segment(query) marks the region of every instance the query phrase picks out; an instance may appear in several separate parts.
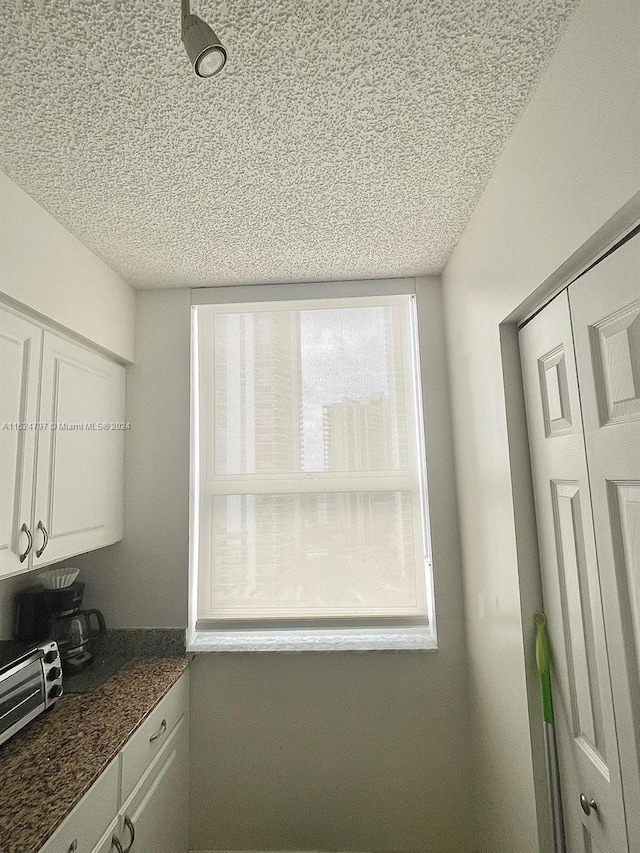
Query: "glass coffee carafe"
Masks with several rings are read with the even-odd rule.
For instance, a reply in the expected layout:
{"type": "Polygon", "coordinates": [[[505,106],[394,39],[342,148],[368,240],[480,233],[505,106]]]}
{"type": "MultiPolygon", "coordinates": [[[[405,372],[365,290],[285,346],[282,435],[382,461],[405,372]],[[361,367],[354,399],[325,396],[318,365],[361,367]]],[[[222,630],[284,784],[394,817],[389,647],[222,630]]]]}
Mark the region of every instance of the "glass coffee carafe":
{"type": "Polygon", "coordinates": [[[91,652],[91,645],[93,640],[106,632],[105,620],[101,611],[94,609],[80,610],[72,612],[53,616],[50,625],[50,637],[58,643],[64,673],[69,674],[83,669],[90,664],[93,659],[91,652]]]}

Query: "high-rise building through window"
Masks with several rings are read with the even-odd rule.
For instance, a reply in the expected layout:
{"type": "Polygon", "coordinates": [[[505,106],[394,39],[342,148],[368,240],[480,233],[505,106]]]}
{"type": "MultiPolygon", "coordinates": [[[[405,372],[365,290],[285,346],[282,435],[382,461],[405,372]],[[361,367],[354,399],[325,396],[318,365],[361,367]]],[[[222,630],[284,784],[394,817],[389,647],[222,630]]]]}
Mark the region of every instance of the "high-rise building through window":
{"type": "MultiPolygon", "coordinates": [[[[301,412],[300,325],[298,312],[268,312],[216,315],[214,337],[214,440],[215,472],[222,475],[271,473],[301,471],[301,412]]],[[[275,600],[286,577],[291,574],[295,552],[291,537],[300,531],[287,523],[290,513],[290,496],[231,495],[218,498],[214,519],[212,595],[220,602],[234,601],[275,600]]]]}

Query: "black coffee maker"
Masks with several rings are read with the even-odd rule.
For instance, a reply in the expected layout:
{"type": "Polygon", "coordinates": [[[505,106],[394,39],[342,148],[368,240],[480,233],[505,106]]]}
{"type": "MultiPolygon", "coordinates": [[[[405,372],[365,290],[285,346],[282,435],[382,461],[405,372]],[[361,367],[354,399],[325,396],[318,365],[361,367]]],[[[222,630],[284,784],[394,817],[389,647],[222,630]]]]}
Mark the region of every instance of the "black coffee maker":
{"type": "Polygon", "coordinates": [[[26,643],[35,644],[47,639],[55,640],[58,644],[64,674],[69,675],[85,668],[92,662],[91,643],[100,635],[105,633],[106,627],[103,615],[99,610],[81,610],[85,583],[76,581],[69,586],[59,589],[46,589],[40,585],[30,587],[18,593],[16,597],[16,617],[14,635],[16,640],[26,643]]]}

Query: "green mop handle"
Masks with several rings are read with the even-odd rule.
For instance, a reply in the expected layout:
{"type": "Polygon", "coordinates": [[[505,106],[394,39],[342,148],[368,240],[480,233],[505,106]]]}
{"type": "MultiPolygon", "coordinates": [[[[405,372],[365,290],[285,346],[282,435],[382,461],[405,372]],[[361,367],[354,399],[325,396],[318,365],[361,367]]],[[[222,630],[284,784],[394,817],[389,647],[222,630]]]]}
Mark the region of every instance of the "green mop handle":
{"type": "Polygon", "coordinates": [[[537,613],[534,618],[536,631],[535,644],[536,661],[540,679],[542,703],[543,721],[549,724],[553,724],[553,718],[550,677],[550,650],[546,627],[547,622],[546,617],[543,613],[537,613]]]}
{"type": "Polygon", "coordinates": [[[537,613],[534,618],[536,633],[535,642],[536,662],[539,673],[541,690],[546,767],[549,792],[549,801],[552,825],[553,853],[566,853],[566,848],[557,750],[553,722],[553,715],[550,676],[550,649],[546,627],[547,623],[546,616],[542,613],[537,613]]]}

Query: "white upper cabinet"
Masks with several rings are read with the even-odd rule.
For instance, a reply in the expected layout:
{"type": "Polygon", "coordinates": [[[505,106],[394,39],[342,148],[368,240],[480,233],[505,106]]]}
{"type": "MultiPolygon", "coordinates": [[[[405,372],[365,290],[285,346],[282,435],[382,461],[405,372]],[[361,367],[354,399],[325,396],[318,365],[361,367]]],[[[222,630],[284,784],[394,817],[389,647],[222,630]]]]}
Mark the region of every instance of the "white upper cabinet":
{"type": "Polygon", "coordinates": [[[125,381],[125,369],[107,357],[41,328],[12,313],[0,309],[0,455],[2,467],[0,481],[0,577],[48,564],[122,539],[125,381]]]}
{"type": "Polygon", "coordinates": [[[40,421],[57,425],[56,430],[48,429],[39,432],[34,521],[34,567],[112,543],[122,538],[122,513],[125,371],[121,366],[102,356],[45,332],[41,384],[40,421]]]}

